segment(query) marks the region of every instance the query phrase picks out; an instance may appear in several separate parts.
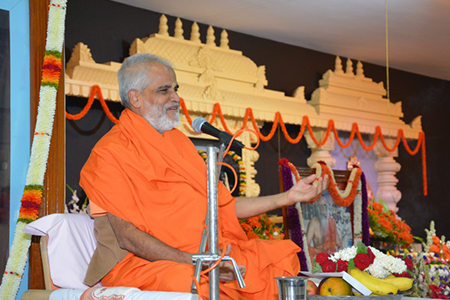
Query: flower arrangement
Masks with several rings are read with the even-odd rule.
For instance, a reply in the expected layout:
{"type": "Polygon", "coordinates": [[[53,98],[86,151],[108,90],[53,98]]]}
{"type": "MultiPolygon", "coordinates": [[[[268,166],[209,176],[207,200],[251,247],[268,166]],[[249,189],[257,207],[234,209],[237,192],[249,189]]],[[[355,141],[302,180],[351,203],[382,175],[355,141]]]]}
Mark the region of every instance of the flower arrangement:
{"type": "Polygon", "coordinates": [[[400,220],[395,213],[386,206],[380,199],[376,198],[376,200],[371,201],[368,206],[370,227],[372,232],[372,237],[385,241],[395,243],[400,245],[404,248],[407,248],[414,241],[411,233],[411,229],[405,222],[400,220]]]}
{"type": "MultiPolygon", "coordinates": [[[[408,266],[404,260],[393,256],[387,255],[373,247],[367,246],[360,241],[357,246],[348,247],[331,255],[325,252],[319,253],[314,259],[312,272],[315,273],[340,272],[346,271],[349,269],[357,268],[363,271],[365,271],[378,278],[385,278],[391,274],[395,275],[402,274],[408,270],[408,266]]],[[[412,264],[410,264],[411,270],[412,268],[412,264]]]]}
{"type": "Polygon", "coordinates": [[[277,240],[281,240],[284,238],[284,234],[282,233],[282,229],[273,223],[271,221],[267,214],[261,214],[263,215],[253,217],[246,219],[242,219],[239,221],[241,226],[247,235],[248,239],[256,239],[277,240]]]}
{"type": "Polygon", "coordinates": [[[423,245],[423,252],[410,254],[414,261],[415,267],[414,277],[415,279],[414,292],[413,296],[425,298],[448,299],[450,298],[450,271],[449,264],[447,260],[449,242],[445,243],[445,235],[440,239],[436,236],[436,232],[433,221],[431,221],[429,230],[425,229],[427,236],[427,241],[422,243],[423,245]]]}
{"type": "Polygon", "coordinates": [[[65,209],[65,213],[87,213],[88,197],[86,196],[80,208],[79,204],[80,200],[77,195],[77,190],[73,190],[70,186],[66,184],[67,188],[72,192],[72,196],[70,201],[66,204],[65,209]]]}

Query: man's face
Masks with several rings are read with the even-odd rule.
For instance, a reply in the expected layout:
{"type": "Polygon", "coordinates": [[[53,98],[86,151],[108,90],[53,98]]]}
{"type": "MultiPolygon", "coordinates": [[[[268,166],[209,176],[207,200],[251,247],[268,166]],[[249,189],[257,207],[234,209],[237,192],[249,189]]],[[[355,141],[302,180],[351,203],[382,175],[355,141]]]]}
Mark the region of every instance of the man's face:
{"type": "Polygon", "coordinates": [[[170,130],[179,125],[180,121],[179,112],[179,105],[180,99],[177,93],[178,87],[175,74],[173,70],[167,69],[162,64],[155,64],[150,67],[149,75],[152,79],[151,84],[146,87],[142,92],[144,99],[144,103],[142,111],[142,116],[160,133],[170,130]]]}
{"type": "Polygon", "coordinates": [[[317,202],[318,208],[319,206],[319,211],[321,215],[321,217],[323,217],[327,215],[327,203],[324,197],[321,196],[317,202]]]}

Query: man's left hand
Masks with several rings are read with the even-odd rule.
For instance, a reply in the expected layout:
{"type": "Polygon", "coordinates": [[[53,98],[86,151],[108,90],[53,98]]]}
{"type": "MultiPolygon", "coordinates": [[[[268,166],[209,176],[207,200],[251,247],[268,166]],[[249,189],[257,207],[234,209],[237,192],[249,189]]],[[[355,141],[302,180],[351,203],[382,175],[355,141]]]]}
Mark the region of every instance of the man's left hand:
{"type": "Polygon", "coordinates": [[[302,202],[309,201],[313,199],[322,193],[328,186],[328,177],[327,173],[324,177],[317,179],[315,173],[305,178],[303,178],[292,187],[288,192],[287,197],[287,201],[286,205],[292,205],[298,202],[302,202]]]}

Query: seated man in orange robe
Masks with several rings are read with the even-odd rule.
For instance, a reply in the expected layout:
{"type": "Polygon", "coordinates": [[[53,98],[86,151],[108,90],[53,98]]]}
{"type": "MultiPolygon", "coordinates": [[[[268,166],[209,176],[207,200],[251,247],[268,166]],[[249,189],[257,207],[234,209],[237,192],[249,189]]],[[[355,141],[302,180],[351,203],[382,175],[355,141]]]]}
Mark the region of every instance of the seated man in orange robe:
{"type": "MultiPolygon", "coordinates": [[[[109,254],[124,253],[106,272],[101,281],[104,286],[130,286],[146,290],[190,292],[194,267],[191,255],[198,253],[207,209],[207,184],[206,165],[189,139],[175,128],[180,122],[178,88],[175,73],[168,62],[156,56],[148,54],[137,54],[126,59],[118,73],[119,89],[122,102],[126,109],[122,112],[119,123],[110,130],[96,145],[82,170],[80,183],[90,200],[91,214],[98,220],[106,218],[117,239],[119,247],[104,247],[107,239],[112,239],[96,224],[96,232],[99,245],[92,259],[99,267],[109,254]]],[[[219,246],[237,261],[247,287],[239,289],[230,263],[223,262],[219,265],[220,293],[221,299],[277,299],[276,277],[297,275],[300,269],[296,253],[301,250],[291,241],[274,241],[248,240],[237,219],[258,215],[282,206],[310,200],[323,191],[327,183],[327,178],[317,180],[313,175],[299,182],[290,190],[282,194],[264,197],[235,199],[223,185],[219,183],[219,246]]],[[[201,298],[208,299],[208,275],[203,275],[200,281],[201,298]]],[[[88,275],[95,267],[89,266],[88,275]]]]}
{"type": "Polygon", "coordinates": [[[321,252],[327,252],[329,255],[341,249],[341,240],[338,233],[336,221],[327,211],[327,203],[325,197],[320,197],[316,203],[309,205],[314,205],[316,215],[311,220],[308,225],[306,233],[306,237],[309,255],[312,263],[315,256],[321,252]]]}

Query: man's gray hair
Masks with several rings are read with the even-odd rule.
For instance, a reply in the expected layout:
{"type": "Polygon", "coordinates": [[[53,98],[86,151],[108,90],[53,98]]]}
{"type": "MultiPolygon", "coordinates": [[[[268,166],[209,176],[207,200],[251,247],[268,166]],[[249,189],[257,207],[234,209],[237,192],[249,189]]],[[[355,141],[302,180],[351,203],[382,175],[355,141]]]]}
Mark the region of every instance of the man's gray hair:
{"type": "Polygon", "coordinates": [[[122,105],[127,108],[130,108],[130,102],[128,96],[128,92],[132,89],[142,92],[147,86],[151,84],[152,78],[148,76],[151,66],[155,64],[160,64],[168,69],[174,70],[170,62],[156,55],[145,53],[140,53],[128,57],[123,63],[117,74],[119,86],[119,93],[122,105]]]}

